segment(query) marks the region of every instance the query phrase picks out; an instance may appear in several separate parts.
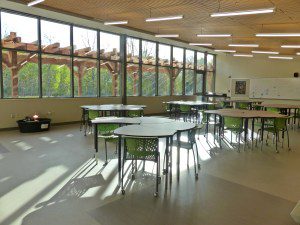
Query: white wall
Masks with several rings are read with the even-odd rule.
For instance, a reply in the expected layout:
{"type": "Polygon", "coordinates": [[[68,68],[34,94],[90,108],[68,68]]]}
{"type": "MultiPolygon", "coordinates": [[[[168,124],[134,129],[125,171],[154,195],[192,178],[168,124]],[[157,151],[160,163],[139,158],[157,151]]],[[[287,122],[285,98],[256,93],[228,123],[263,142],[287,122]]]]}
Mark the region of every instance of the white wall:
{"type": "MultiPolygon", "coordinates": [[[[290,60],[269,59],[266,55],[256,55],[252,58],[236,57],[231,56],[233,55],[220,54],[217,56],[216,79],[216,92],[220,92],[229,94],[228,91],[230,88],[230,80],[229,75],[232,79],[237,78],[245,78],[243,79],[252,78],[292,78],[295,72],[300,72],[300,57],[290,60]]],[[[285,102],[285,100],[265,100],[268,101],[285,102]]],[[[299,101],[289,101],[299,103],[300,105],[299,101]]],[[[294,79],[300,79],[299,77],[294,79]]]]}

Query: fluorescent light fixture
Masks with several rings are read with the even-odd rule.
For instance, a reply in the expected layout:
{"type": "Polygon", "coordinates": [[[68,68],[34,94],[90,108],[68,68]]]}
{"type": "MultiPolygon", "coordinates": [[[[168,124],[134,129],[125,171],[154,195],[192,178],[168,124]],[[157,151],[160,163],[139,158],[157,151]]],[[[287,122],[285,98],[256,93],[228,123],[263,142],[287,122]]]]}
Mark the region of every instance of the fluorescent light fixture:
{"type": "Polygon", "coordinates": [[[194,46],[212,46],[212,43],[189,43],[189,45],[194,46]]]}
{"type": "Polygon", "coordinates": [[[257,44],[230,44],[227,46],[232,47],[255,47],[255,48],[260,46],[257,44]]]}
{"type": "Polygon", "coordinates": [[[119,25],[128,24],[128,21],[108,21],[103,23],[105,24],[103,25],[119,25]]]}
{"type": "Polygon", "coordinates": [[[300,37],[300,33],[259,33],[255,35],[258,37],[300,37]]]}
{"type": "Polygon", "coordinates": [[[279,52],[265,51],[252,51],[252,53],[259,54],[279,54],[279,52]]]}
{"type": "Polygon", "coordinates": [[[260,14],[273,13],[275,10],[275,8],[267,8],[265,9],[257,9],[251,10],[239,11],[227,12],[223,12],[213,13],[209,16],[214,17],[219,17],[234,16],[251,15],[256,14],[260,14]]]}
{"type": "Polygon", "coordinates": [[[300,55],[300,52],[297,52],[296,55],[300,55]]]}
{"type": "Polygon", "coordinates": [[[177,15],[175,16],[159,17],[154,18],[154,17],[152,18],[148,18],[144,20],[147,22],[154,22],[161,21],[176,20],[183,19],[183,15],[177,15]]]}
{"type": "Polygon", "coordinates": [[[292,57],[278,56],[269,56],[269,58],[274,59],[280,59],[291,60],[294,58],[292,57]]]}
{"type": "Polygon", "coordinates": [[[217,49],[213,51],[220,52],[233,53],[237,52],[235,51],[237,50],[225,50],[217,49]]]}
{"type": "Polygon", "coordinates": [[[253,57],[253,55],[251,54],[235,54],[232,56],[239,57],[253,57]]]}
{"type": "Polygon", "coordinates": [[[197,34],[197,37],[230,37],[233,35],[229,34],[197,34]]]}
{"type": "Polygon", "coordinates": [[[179,37],[179,34],[156,34],[155,37],[161,37],[168,38],[172,38],[179,37]]]}
{"type": "Polygon", "coordinates": [[[281,45],[282,48],[300,48],[300,45],[281,45]]]}
{"type": "Polygon", "coordinates": [[[42,2],[44,2],[44,0],[34,0],[36,1],[32,1],[27,4],[27,6],[30,6],[28,7],[33,6],[42,2]]]}

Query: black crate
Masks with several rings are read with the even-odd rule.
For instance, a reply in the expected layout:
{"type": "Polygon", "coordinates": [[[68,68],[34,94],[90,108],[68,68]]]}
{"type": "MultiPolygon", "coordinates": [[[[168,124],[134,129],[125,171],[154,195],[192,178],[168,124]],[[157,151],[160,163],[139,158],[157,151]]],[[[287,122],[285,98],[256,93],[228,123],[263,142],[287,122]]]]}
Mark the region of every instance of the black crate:
{"type": "Polygon", "coordinates": [[[35,120],[29,120],[31,121],[25,120],[19,120],[17,121],[20,131],[20,132],[25,133],[38,132],[47,131],[50,129],[51,119],[45,118],[38,118],[40,119],[33,121],[35,120]]]}

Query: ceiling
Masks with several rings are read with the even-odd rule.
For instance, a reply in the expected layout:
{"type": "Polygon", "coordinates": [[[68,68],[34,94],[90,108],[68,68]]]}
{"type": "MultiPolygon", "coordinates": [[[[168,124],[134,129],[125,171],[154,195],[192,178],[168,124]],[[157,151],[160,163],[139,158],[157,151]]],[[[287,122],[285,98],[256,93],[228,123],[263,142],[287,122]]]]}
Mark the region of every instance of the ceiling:
{"type": "MultiPolygon", "coordinates": [[[[45,0],[39,7],[80,16],[91,19],[104,21],[123,20],[128,20],[129,22],[126,28],[137,30],[152,34],[162,34],[173,33],[181,35],[176,39],[185,42],[206,42],[213,43],[213,48],[218,49],[233,49],[241,53],[249,53],[253,50],[279,51],[283,55],[295,55],[300,49],[284,49],[280,47],[283,44],[300,44],[300,38],[277,38],[255,37],[255,33],[280,33],[285,32],[296,33],[300,33],[300,0],[45,0]],[[271,7],[276,7],[276,12],[271,14],[241,16],[229,17],[211,18],[210,14],[216,12],[236,11],[265,8],[271,7]],[[151,17],[156,17],[178,15],[184,15],[184,19],[180,20],[158,22],[146,23],[145,18],[151,17]],[[201,34],[218,33],[229,33],[234,36],[225,38],[199,38],[195,34],[201,34]],[[238,44],[259,44],[260,48],[238,48],[228,47],[229,43],[238,44]]],[[[17,0],[19,2],[26,3],[30,0],[17,0]]]]}

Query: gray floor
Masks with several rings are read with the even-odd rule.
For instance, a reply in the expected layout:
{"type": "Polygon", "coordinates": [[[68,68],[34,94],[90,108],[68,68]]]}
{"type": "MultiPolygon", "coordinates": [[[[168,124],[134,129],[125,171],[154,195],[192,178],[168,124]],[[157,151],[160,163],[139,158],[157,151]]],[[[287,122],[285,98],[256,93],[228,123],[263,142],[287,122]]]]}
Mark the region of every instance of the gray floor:
{"type": "MultiPolygon", "coordinates": [[[[186,151],[182,148],[181,155],[181,174],[180,181],[176,180],[175,166],[172,185],[165,192],[164,185],[160,185],[158,198],[153,198],[154,186],[154,176],[155,166],[151,163],[147,163],[145,172],[138,172],[135,182],[126,178],[126,195],[122,196],[117,185],[117,162],[113,144],[110,148],[109,154],[110,162],[105,168],[101,160],[97,166],[91,158],[93,154],[93,143],[91,134],[85,138],[76,125],[54,127],[50,132],[33,134],[21,134],[16,131],[0,132],[0,224],[53,225],[64,224],[68,225],[85,224],[117,225],[130,224],[144,225],[151,224],[179,224],[204,224],[208,225],[221,224],[235,225],[246,224],[281,224],[290,225],[295,224],[289,214],[300,197],[300,155],[299,151],[300,141],[300,129],[290,130],[292,152],[280,147],[280,153],[276,154],[271,140],[268,146],[264,146],[263,151],[258,148],[250,149],[238,153],[235,146],[228,145],[224,149],[220,150],[210,134],[208,144],[202,134],[198,142],[202,168],[197,182],[194,178],[192,160],[190,160],[190,170],[186,165],[186,151]]],[[[99,157],[103,159],[103,151],[99,157]]],[[[174,151],[174,160],[177,152],[174,151]]],[[[160,142],[162,149],[164,143],[160,142]]],[[[104,145],[100,144],[101,150],[104,145]]]]}

